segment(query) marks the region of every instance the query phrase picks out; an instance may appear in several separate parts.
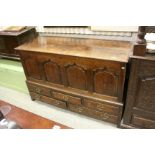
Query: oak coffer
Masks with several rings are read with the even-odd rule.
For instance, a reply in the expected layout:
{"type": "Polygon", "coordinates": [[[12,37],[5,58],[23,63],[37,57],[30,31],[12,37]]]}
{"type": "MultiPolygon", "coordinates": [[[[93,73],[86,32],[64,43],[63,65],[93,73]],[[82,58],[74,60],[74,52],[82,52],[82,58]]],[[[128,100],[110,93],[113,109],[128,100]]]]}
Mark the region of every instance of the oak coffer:
{"type": "Polygon", "coordinates": [[[129,56],[132,50],[132,44],[129,42],[115,41],[75,38],[51,37],[38,37],[32,41],[16,48],[20,55],[21,60],[24,68],[25,74],[27,78],[27,84],[32,100],[39,100],[56,106],[62,108],[70,110],[74,112],[86,115],[91,117],[109,122],[116,124],[119,124],[121,119],[123,104],[123,96],[124,86],[126,71],[126,65],[128,61],[129,56]]]}

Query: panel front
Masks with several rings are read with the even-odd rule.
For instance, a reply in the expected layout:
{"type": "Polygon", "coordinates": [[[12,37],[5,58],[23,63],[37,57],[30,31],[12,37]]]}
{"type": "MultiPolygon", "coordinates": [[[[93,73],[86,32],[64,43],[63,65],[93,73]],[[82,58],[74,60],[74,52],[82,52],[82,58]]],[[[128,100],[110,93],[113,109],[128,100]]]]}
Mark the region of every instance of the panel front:
{"type": "Polygon", "coordinates": [[[40,80],[51,83],[62,85],[66,87],[69,87],[74,88],[78,90],[83,90],[87,92],[119,98],[122,94],[121,92],[124,86],[124,82],[125,76],[124,74],[121,74],[125,71],[120,68],[125,65],[119,62],[116,62],[101,60],[92,59],[75,57],[69,56],[60,55],[46,54],[33,53],[29,54],[21,54],[22,57],[24,57],[24,63],[28,77],[30,77],[34,79],[40,80]]]}

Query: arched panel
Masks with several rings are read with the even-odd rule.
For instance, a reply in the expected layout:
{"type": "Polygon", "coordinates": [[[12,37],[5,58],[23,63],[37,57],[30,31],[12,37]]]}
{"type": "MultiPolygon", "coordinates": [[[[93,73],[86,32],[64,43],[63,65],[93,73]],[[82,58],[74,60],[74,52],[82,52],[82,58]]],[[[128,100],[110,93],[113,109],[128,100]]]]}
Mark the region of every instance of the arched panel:
{"type": "Polygon", "coordinates": [[[45,76],[46,76],[47,81],[53,82],[54,83],[61,84],[62,80],[61,82],[61,77],[60,66],[56,63],[51,61],[47,61],[49,62],[44,63],[45,76]]]}
{"type": "Polygon", "coordinates": [[[74,65],[70,65],[66,66],[67,79],[68,83],[69,86],[75,88],[86,90],[87,88],[87,79],[86,70],[81,67],[76,65],[77,64],[72,64],[74,65]]]}
{"type": "Polygon", "coordinates": [[[94,74],[94,90],[96,93],[112,96],[116,96],[117,94],[117,93],[118,77],[113,73],[103,69],[99,70],[97,70],[94,74]]]}
{"type": "Polygon", "coordinates": [[[41,79],[40,72],[39,71],[39,67],[38,66],[36,57],[30,56],[28,57],[24,60],[24,65],[25,63],[27,73],[29,77],[37,79],[41,79]]]}

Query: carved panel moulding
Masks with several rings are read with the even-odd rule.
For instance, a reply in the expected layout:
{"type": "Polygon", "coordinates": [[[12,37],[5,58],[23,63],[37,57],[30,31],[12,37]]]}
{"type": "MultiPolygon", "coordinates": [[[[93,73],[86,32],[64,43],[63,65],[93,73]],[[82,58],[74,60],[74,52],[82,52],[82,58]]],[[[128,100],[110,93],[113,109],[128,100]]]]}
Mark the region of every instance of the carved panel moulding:
{"type": "Polygon", "coordinates": [[[75,88],[79,88],[85,90],[87,89],[87,70],[86,70],[82,67],[73,63],[74,64],[69,64],[65,65],[65,69],[67,78],[67,85],[75,88]]]}
{"type": "Polygon", "coordinates": [[[96,69],[93,70],[94,87],[94,91],[97,91],[98,93],[100,92],[101,94],[101,91],[105,93],[109,93],[107,95],[117,96],[118,92],[118,85],[119,75],[111,70],[108,70],[105,66],[104,68],[100,68],[96,69]],[[105,81],[104,83],[104,88],[102,84],[102,87],[101,86],[102,83],[103,85],[103,81],[99,81],[98,80],[96,81],[95,79],[100,76],[102,72],[103,79],[104,81],[104,77],[106,80],[106,76],[107,77],[114,79],[110,82],[114,81],[112,82],[114,82],[113,87],[111,87],[111,83],[110,84],[107,80],[107,84],[105,81]],[[96,82],[100,82],[100,88],[99,86],[96,82]],[[100,89],[102,88],[102,90],[100,89]],[[104,74],[106,75],[103,75],[104,74]]]}
{"type": "Polygon", "coordinates": [[[62,83],[61,75],[60,66],[55,62],[50,59],[46,61],[43,63],[43,64],[45,72],[47,82],[48,81],[50,81],[56,83],[62,83]]]}

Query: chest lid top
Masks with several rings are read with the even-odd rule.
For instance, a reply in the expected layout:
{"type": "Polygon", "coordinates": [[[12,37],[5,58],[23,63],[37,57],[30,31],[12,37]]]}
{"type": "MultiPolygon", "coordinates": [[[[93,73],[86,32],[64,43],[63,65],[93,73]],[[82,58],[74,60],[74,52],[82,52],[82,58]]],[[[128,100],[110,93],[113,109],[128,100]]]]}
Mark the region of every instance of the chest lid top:
{"type": "Polygon", "coordinates": [[[128,62],[129,56],[132,55],[132,44],[131,42],[123,41],[107,40],[91,39],[80,38],[62,37],[53,37],[49,36],[51,37],[38,37],[33,40],[22,45],[16,48],[16,50],[31,52],[51,53],[56,54],[73,56],[98,59],[104,60],[107,60],[123,62],[128,62]]]}

